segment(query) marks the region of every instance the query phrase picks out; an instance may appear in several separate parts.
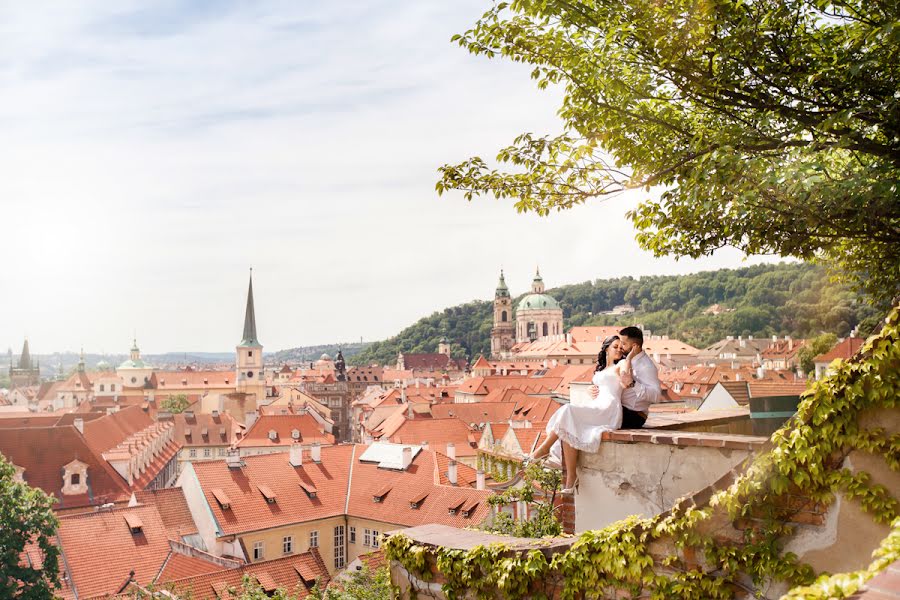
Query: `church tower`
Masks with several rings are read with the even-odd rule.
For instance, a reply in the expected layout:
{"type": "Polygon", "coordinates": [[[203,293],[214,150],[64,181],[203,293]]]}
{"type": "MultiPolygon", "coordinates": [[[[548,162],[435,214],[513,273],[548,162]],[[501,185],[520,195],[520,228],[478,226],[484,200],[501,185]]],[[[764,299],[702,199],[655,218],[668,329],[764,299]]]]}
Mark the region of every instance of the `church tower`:
{"type": "Polygon", "coordinates": [[[31,357],[27,337],[24,341],[22,352],[19,357],[18,364],[14,367],[13,360],[13,356],[11,350],[9,352],[9,376],[12,389],[36,385],[40,384],[40,374],[39,363],[35,364],[31,357]]]}
{"type": "Polygon", "coordinates": [[[495,293],[493,317],[493,326],[491,332],[491,354],[493,358],[497,359],[509,352],[514,343],[514,328],[512,310],[512,303],[509,291],[505,281],[502,269],[495,293]]]}
{"type": "Polygon", "coordinates": [[[257,338],[251,269],[250,280],[248,290],[242,339],[236,350],[236,388],[238,392],[255,393],[257,403],[263,402],[266,396],[265,391],[266,387],[263,357],[263,348],[257,338]]]}

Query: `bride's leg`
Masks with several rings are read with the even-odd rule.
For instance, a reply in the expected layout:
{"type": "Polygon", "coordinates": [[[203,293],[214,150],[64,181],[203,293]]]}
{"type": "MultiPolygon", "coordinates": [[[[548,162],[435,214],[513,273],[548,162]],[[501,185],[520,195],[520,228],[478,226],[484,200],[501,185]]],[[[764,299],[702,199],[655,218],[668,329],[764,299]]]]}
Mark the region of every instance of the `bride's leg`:
{"type": "Polygon", "coordinates": [[[549,454],[552,446],[558,440],[558,436],[555,432],[551,431],[547,434],[545,441],[533,452],[532,459],[539,459],[549,454]]]}
{"type": "Polygon", "coordinates": [[[563,441],[562,445],[564,461],[566,472],[566,481],[565,488],[570,489],[574,487],[577,479],[577,466],[578,450],[563,441]]]}

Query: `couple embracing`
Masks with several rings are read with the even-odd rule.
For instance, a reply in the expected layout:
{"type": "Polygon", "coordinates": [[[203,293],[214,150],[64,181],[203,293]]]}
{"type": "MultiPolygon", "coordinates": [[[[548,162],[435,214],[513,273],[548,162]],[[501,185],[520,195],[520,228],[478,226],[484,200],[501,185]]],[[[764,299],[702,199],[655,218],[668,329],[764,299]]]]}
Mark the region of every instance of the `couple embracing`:
{"type": "Polygon", "coordinates": [[[573,494],[578,482],[576,471],[578,451],[594,452],[598,450],[603,432],[622,428],[631,429],[643,427],[651,404],[658,402],[662,392],[656,366],[643,349],[643,334],[639,327],[626,327],[603,341],[592,383],[591,392],[592,401],[584,405],[564,405],[552,416],[546,428],[547,438],[525,461],[523,465],[549,457],[548,462],[560,466],[565,462],[566,481],[562,494],[573,494]]]}

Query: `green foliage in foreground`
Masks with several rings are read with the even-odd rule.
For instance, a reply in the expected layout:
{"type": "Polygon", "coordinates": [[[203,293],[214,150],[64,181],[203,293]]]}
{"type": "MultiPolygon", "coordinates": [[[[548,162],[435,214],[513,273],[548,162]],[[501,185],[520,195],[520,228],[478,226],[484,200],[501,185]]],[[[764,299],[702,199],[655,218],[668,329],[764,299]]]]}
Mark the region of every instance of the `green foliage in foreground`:
{"type": "Polygon", "coordinates": [[[536,598],[559,597],[565,600],[588,597],[645,598],[703,598],[725,600],[737,597],[761,596],[772,581],[786,582],[793,588],[787,598],[824,599],[849,597],[866,581],[900,557],[900,504],[893,491],[873,480],[867,472],[842,466],[850,452],[862,452],[881,459],[892,472],[900,471],[900,435],[877,426],[880,411],[900,409],[900,305],[891,312],[881,333],[867,340],[858,359],[841,363],[805,393],[795,417],[772,436],[771,446],[753,459],[731,486],[714,494],[707,503],[679,502],[671,510],[644,520],[634,516],[600,530],[583,532],[569,549],[549,557],[536,549],[518,553],[499,543],[462,550],[421,546],[401,533],[389,537],[383,545],[388,559],[400,562],[409,572],[428,582],[436,569],[444,578],[443,590],[450,600],[471,594],[479,598],[536,598]],[[881,543],[868,566],[854,573],[819,575],[793,553],[784,551],[785,542],[795,532],[789,521],[803,507],[790,500],[800,497],[829,506],[838,494],[861,508],[874,522],[890,524],[891,532],[881,543]],[[742,536],[731,524],[744,521],[742,536]]]}
{"type": "Polygon", "coordinates": [[[527,466],[521,484],[490,497],[487,501],[494,507],[500,507],[525,501],[530,507],[531,519],[516,519],[508,513],[499,511],[482,526],[484,530],[499,534],[530,538],[541,538],[547,536],[557,536],[563,533],[562,526],[557,516],[553,501],[561,486],[562,472],[556,469],[545,469],[534,464],[527,466]]]}
{"type": "Polygon", "coordinates": [[[317,584],[313,589],[309,597],[312,600],[390,600],[393,596],[388,568],[385,566],[373,571],[364,564],[361,570],[347,573],[346,578],[340,582],[331,584],[326,591],[321,590],[317,584]]]}
{"type": "Polygon", "coordinates": [[[15,468],[0,454],[0,598],[22,600],[51,600],[54,596],[54,589],[58,587],[59,569],[58,557],[59,551],[53,540],[57,523],[51,507],[56,500],[40,490],[14,480],[15,468]],[[21,556],[27,544],[35,544],[43,557],[43,566],[38,569],[23,563],[21,556]]]}
{"type": "Polygon", "coordinates": [[[900,101],[897,94],[900,69],[900,4],[867,0],[754,2],[743,0],[668,0],[659,3],[642,0],[516,0],[495,3],[470,30],[453,38],[472,54],[528,64],[539,88],[553,87],[563,93],[559,114],[564,130],[558,137],[524,133],[497,154],[498,170],[479,157],[441,167],[437,191],[460,190],[468,200],[481,194],[514,199],[516,210],[545,214],[632,189],[658,188],[629,213],[641,246],[657,255],[701,257],[729,245],[751,254],[772,254],[828,263],[887,311],[900,292],[900,101]]]}
{"type": "MultiPolygon", "coordinates": [[[[802,263],[784,263],[704,272],[677,276],[624,277],[562,286],[548,290],[563,306],[566,327],[589,325],[626,325],[640,323],[655,334],[666,334],[701,348],[730,335],[814,337],[824,332],[845,336],[859,324],[863,333],[868,333],[880,314],[875,308],[860,302],[847,285],[831,281],[824,267],[802,263]],[[637,308],[636,314],[617,317],[599,314],[625,302],[637,308]],[[704,310],[713,304],[719,304],[734,310],[717,316],[704,314],[704,310]]],[[[492,302],[476,301],[446,309],[426,317],[387,340],[374,343],[350,361],[356,364],[376,363],[393,365],[399,352],[435,352],[443,334],[451,341],[454,356],[475,358],[480,354],[489,355],[492,320],[492,302]]],[[[520,282],[524,289],[528,282],[520,282]]]]}

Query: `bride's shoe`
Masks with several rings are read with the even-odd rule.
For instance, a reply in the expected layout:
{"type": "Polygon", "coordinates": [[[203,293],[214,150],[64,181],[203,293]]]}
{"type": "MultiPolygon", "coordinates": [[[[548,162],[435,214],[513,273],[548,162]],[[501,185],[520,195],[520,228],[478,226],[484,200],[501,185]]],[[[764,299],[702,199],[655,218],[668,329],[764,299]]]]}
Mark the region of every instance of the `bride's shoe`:
{"type": "Polygon", "coordinates": [[[560,492],[560,494],[565,495],[574,495],[577,490],[578,490],[579,486],[579,479],[577,475],[575,481],[572,487],[563,488],[560,492]]]}

